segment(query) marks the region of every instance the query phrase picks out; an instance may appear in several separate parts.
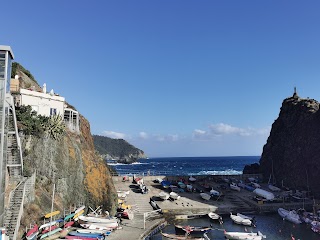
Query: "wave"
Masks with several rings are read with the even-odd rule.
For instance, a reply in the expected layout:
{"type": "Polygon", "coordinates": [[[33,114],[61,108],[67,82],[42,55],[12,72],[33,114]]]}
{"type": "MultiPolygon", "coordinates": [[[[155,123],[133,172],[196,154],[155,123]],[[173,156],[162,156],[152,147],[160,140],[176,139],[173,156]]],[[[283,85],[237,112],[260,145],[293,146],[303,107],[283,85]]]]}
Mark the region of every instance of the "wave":
{"type": "Polygon", "coordinates": [[[232,169],[227,169],[225,170],[221,170],[205,171],[201,171],[193,175],[239,175],[243,173],[244,172],[232,169]]]}
{"type": "Polygon", "coordinates": [[[148,163],[135,162],[130,164],[120,163],[107,163],[108,165],[115,166],[119,166],[123,165],[127,166],[132,165],[146,165],[150,163],[148,163]]]}

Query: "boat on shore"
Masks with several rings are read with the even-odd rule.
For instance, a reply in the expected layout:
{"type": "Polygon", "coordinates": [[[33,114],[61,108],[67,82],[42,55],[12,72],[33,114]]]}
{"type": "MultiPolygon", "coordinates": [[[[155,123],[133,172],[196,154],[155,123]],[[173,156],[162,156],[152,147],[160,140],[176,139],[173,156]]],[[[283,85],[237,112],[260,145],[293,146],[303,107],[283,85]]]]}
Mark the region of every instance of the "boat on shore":
{"type": "Polygon", "coordinates": [[[180,195],[179,195],[175,192],[170,192],[169,197],[170,195],[170,199],[171,198],[174,200],[179,200],[180,199],[180,195]]]}
{"type": "Polygon", "coordinates": [[[79,219],[86,222],[95,223],[110,223],[117,222],[117,218],[113,217],[94,217],[82,216],[83,215],[79,216],[79,219]]]}
{"type": "Polygon", "coordinates": [[[206,232],[212,229],[210,228],[212,227],[198,226],[189,226],[175,225],[175,228],[176,234],[181,234],[185,235],[186,233],[190,235],[197,235],[201,234],[202,235],[206,232]]]}
{"type": "Polygon", "coordinates": [[[168,200],[170,196],[168,193],[164,192],[160,192],[158,196],[163,200],[168,200]]]}
{"type": "Polygon", "coordinates": [[[209,194],[205,193],[200,193],[200,195],[203,199],[208,201],[209,199],[210,201],[211,196],[209,194]]]}
{"type": "Polygon", "coordinates": [[[201,218],[206,216],[206,214],[188,214],[183,215],[175,215],[175,219],[184,220],[192,219],[201,218]]]}
{"type": "Polygon", "coordinates": [[[242,189],[238,186],[237,185],[236,183],[232,183],[229,185],[232,190],[239,191],[242,189]]]}
{"type": "Polygon", "coordinates": [[[249,226],[253,226],[255,227],[252,221],[248,219],[244,218],[240,216],[234,215],[231,213],[230,212],[230,217],[234,223],[241,225],[249,226]]]}
{"type": "Polygon", "coordinates": [[[215,221],[219,221],[220,224],[223,224],[223,220],[221,216],[218,214],[213,212],[209,212],[208,214],[209,218],[215,221]]]}
{"type": "Polygon", "coordinates": [[[281,189],[277,187],[270,184],[269,183],[268,187],[271,191],[278,192],[282,191],[281,190],[281,189]]]}
{"type": "Polygon", "coordinates": [[[201,240],[205,240],[205,238],[199,237],[194,237],[189,235],[185,236],[186,235],[180,235],[165,233],[161,232],[162,236],[168,239],[174,239],[183,240],[188,239],[201,240]]]}

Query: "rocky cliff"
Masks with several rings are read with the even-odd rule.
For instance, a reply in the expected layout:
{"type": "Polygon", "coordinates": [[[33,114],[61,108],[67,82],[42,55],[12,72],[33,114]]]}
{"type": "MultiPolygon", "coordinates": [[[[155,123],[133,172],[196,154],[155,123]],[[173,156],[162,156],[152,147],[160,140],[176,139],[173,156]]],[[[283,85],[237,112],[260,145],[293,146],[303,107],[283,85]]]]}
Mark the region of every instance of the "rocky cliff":
{"type": "Polygon", "coordinates": [[[320,174],[320,166],[319,162],[320,156],[320,117],[319,104],[316,100],[300,98],[296,92],[292,96],[283,101],[279,116],[274,122],[269,136],[267,142],[264,147],[260,162],[260,170],[267,181],[271,175],[272,182],[274,179],[278,185],[284,184],[285,186],[308,190],[308,188],[312,191],[315,196],[320,197],[320,186],[318,182],[320,174]]]}

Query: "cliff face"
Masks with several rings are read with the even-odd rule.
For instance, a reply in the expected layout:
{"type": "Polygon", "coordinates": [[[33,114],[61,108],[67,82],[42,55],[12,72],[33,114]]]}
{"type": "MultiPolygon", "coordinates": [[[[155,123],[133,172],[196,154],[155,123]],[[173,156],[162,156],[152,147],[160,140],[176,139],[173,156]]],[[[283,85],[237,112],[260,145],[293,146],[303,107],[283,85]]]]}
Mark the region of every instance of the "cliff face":
{"type": "Polygon", "coordinates": [[[35,171],[37,175],[36,192],[36,200],[26,209],[27,215],[23,220],[22,225],[28,225],[30,221],[38,222],[40,217],[44,214],[50,212],[52,188],[54,182],[56,185],[55,210],[69,209],[71,205],[75,205],[84,204],[93,208],[100,205],[105,209],[109,210],[113,214],[116,209],[117,194],[113,185],[110,173],[103,159],[96,155],[88,121],[82,116],[80,116],[81,133],[79,135],[67,131],[61,140],[55,140],[48,137],[40,138],[33,136],[24,136],[23,141],[25,173],[29,175],[35,171]]]}
{"type": "Polygon", "coordinates": [[[305,190],[309,187],[315,196],[320,196],[320,185],[317,183],[320,175],[320,167],[319,163],[320,155],[320,117],[319,104],[316,100],[310,99],[302,99],[295,93],[292,97],[288,98],[283,101],[280,113],[278,119],[273,123],[270,135],[264,147],[260,162],[260,170],[263,174],[266,180],[271,176],[280,186],[282,182],[285,186],[294,187],[305,190]]]}

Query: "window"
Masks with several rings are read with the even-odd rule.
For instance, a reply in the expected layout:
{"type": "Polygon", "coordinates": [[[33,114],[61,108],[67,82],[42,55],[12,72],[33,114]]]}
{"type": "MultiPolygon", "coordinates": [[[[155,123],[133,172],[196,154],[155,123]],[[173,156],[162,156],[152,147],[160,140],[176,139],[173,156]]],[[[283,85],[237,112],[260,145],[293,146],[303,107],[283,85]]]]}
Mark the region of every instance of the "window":
{"type": "Polygon", "coordinates": [[[50,116],[58,115],[57,114],[57,109],[55,108],[50,108],[50,116]]]}

